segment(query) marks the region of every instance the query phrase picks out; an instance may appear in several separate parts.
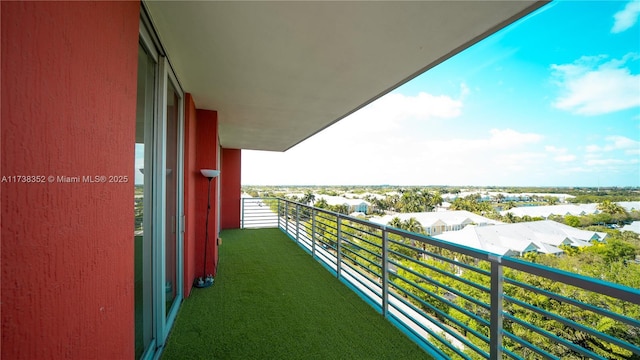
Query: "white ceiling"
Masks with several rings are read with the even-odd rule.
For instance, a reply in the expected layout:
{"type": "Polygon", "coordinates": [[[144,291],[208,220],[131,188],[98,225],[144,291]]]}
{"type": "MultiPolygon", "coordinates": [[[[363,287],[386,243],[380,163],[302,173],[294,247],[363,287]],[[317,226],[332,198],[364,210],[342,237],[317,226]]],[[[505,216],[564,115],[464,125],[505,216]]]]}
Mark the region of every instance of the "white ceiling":
{"type": "Polygon", "coordinates": [[[226,148],[284,151],[295,145],[409,80],[546,3],[542,1],[478,1],[469,1],[295,2],[150,1],[145,3],[171,63],[185,91],[191,93],[198,109],[218,110],[220,142],[226,148]]]}

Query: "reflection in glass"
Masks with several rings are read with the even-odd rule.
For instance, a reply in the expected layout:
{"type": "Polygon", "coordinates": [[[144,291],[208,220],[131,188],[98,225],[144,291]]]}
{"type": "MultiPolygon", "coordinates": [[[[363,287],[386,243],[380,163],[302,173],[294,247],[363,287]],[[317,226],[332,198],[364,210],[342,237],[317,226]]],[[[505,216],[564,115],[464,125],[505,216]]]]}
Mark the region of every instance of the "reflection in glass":
{"type": "Polygon", "coordinates": [[[176,171],[178,164],[178,143],[179,97],[174,87],[169,82],[167,91],[166,126],[166,211],[165,231],[166,237],[165,243],[166,249],[165,262],[166,260],[165,275],[166,310],[167,315],[176,297],[178,289],[176,289],[177,279],[177,242],[178,236],[177,200],[178,172],[176,171]]]}
{"type": "Polygon", "coordinates": [[[140,358],[153,342],[153,320],[152,311],[153,307],[152,284],[152,249],[151,212],[144,209],[151,209],[151,171],[143,172],[143,168],[151,169],[151,143],[152,139],[155,77],[155,63],[142,46],[139,46],[137,98],[137,103],[134,174],[135,183],[134,204],[134,216],[135,300],[135,357],[140,358]]]}

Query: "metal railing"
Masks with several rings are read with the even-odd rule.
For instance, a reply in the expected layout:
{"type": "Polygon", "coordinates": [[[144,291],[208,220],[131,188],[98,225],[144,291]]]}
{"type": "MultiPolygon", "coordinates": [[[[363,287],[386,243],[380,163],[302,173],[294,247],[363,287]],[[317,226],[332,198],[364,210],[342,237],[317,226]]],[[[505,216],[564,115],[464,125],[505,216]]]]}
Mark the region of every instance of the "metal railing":
{"type": "Polygon", "coordinates": [[[274,204],[276,209],[279,201],[277,198],[241,198],[241,228],[274,228],[278,227],[278,214],[271,209],[274,204]]]}
{"type": "Polygon", "coordinates": [[[264,199],[250,198],[242,201],[242,227],[278,227],[349,287],[436,358],[474,359],[478,358],[503,359],[561,358],[566,359],[640,359],[640,290],[543,266],[512,257],[501,256],[390,227],[282,199],[264,199]]]}

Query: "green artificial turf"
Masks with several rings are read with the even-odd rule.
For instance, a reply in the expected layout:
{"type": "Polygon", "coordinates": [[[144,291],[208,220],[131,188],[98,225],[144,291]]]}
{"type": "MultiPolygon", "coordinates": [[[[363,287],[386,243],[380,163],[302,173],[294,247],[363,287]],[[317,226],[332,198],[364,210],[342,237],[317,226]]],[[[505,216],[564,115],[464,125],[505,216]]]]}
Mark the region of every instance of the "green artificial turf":
{"type": "Polygon", "coordinates": [[[163,354],[162,359],[279,359],[430,359],[431,357],[336,278],[278,229],[245,230],[225,230],[221,235],[220,260],[218,272],[213,286],[205,289],[193,289],[192,294],[183,304],[163,354]]]}

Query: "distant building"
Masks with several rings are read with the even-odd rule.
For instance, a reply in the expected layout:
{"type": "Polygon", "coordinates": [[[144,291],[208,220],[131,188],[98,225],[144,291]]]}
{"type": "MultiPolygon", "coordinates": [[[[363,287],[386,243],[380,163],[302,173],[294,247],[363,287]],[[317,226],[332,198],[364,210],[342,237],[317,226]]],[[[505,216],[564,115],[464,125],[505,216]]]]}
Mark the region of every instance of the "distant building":
{"type": "Polygon", "coordinates": [[[624,226],[619,230],[622,231],[630,231],[640,234],[640,221],[635,221],[630,224],[624,226]]]}
{"type": "Polygon", "coordinates": [[[635,211],[640,211],[640,201],[630,201],[628,202],[619,202],[615,203],[622,207],[628,212],[635,211]]]}
{"type": "Polygon", "coordinates": [[[583,247],[592,245],[592,242],[603,242],[608,234],[601,232],[581,230],[551,220],[539,221],[497,225],[488,227],[469,226],[461,231],[453,231],[440,234],[437,238],[446,241],[469,247],[502,255],[515,256],[521,256],[528,252],[535,252],[547,254],[563,254],[562,246],[583,247]]]}
{"type": "Polygon", "coordinates": [[[344,197],[338,196],[316,195],[316,202],[320,199],[324,199],[328,204],[333,206],[340,205],[346,205],[349,209],[349,213],[357,212],[365,214],[369,213],[371,204],[365,200],[359,199],[349,199],[344,197]]]}
{"type": "Polygon", "coordinates": [[[435,235],[440,234],[446,231],[454,231],[463,229],[465,226],[473,224],[481,226],[498,224],[502,222],[491,219],[463,210],[457,211],[445,211],[429,212],[407,213],[401,213],[386,215],[382,217],[374,217],[369,220],[372,222],[387,225],[393,218],[397,217],[404,221],[414,217],[420,223],[427,235],[435,235]]]}
{"type": "Polygon", "coordinates": [[[535,206],[514,207],[508,210],[501,211],[500,214],[504,216],[508,213],[512,213],[514,215],[519,217],[528,216],[533,217],[531,218],[540,217],[547,219],[553,215],[565,216],[568,215],[580,216],[601,213],[597,208],[598,204],[594,203],[592,204],[569,204],[557,205],[535,206]]]}

